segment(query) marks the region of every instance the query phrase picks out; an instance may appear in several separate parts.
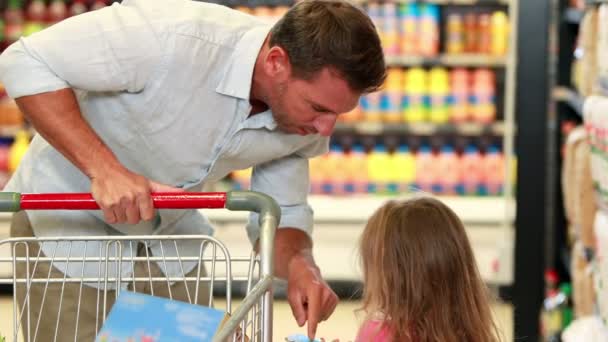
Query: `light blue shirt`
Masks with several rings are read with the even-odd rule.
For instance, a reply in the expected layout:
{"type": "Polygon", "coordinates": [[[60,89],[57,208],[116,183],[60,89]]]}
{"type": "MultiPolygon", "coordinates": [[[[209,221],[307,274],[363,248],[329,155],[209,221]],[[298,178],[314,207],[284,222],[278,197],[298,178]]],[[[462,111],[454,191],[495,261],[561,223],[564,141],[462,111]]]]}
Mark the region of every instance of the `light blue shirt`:
{"type": "MultiPolygon", "coordinates": [[[[309,189],[308,158],[327,152],[328,138],[317,135],[299,136],[278,131],[270,110],[250,117],[249,97],[254,64],[270,28],[268,24],[248,15],[218,5],[184,0],[126,0],[103,9],[71,18],[12,44],[0,57],[0,79],[13,98],[71,87],[75,90],[83,116],[126,167],[155,181],[189,190],[199,190],[203,184],[220,180],[232,171],[254,166],[251,187],[275,198],[282,210],[280,227],[294,227],[311,234],[314,213],[306,201],[309,189]]],[[[212,234],[213,230],[208,220],[196,210],[159,210],[159,220],[132,225],[104,223],[102,212],[51,211],[29,211],[28,215],[36,236],[101,236],[117,234],[212,234]]],[[[5,190],[25,193],[74,192],[90,192],[90,180],[38,134],[5,190]]],[[[252,214],[246,230],[251,241],[258,240],[259,232],[256,215],[252,214]]],[[[180,245],[180,255],[198,255],[199,244],[180,245]]],[[[42,246],[45,254],[67,254],[67,245],[55,250],[49,246],[42,246]]],[[[70,269],[67,273],[80,275],[79,269],[70,269]]],[[[72,248],[72,256],[85,251],[72,248]]],[[[165,248],[165,255],[176,253],[165,248]]],[[[153,253],[159,253],[157,247],[152,246],[153,253]]],[[[130,273],[129,264],[123,270],[130,273]]]]}

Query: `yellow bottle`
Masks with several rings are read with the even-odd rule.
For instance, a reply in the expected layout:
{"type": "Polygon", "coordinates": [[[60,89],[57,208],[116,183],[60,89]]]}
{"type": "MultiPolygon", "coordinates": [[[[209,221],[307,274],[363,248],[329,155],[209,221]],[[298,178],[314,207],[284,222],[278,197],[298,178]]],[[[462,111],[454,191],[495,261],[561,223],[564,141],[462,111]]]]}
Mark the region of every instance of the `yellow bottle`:
{"type": "Polygon", "coordinates": [[[491,54],[497,56],[503,56],[506,54],[508,45],[508,37],[509,27],[508,18],[505,12],[501,11],[497,11],[492,14],[491,19],[491,54]]]}
{"type": "Polygon", "coordinates": [[[11,173],[16,170],[23,156],[28,149],[30,140],[29,133],[23,129],[15,134],[15,139],[9,150],[9,161],[8,166],[11,173]]]}
{"type": "Polygon", "coordinates": [[[431,122],[440,124],[449,122],[448,98],[450,93],[449,80],[449,74],[445,68],[432,68],[429,74],[429,96],[430,100],[429,119],[431,122]]]}
{"type": "Polygon", "coordinates": [[[428,87],[427,72],[421,68],[412,68],[406,72],[404,87],[404,120],[409,123],[426,121],[428,111],[425,98],[427,95],[428,87]]]}
{"type": "Polygon", "coordinates": [[[391,182],[397,185],[397,191],[400,193],[407,192],[411,187],[415,181],[416,176],[415,163],[415,157],[411,154],[407,145],[400,145],[397,151],[392,155],[391,166],[391,182]]]}
{"type": "Polygon", "coordinates": [[[386,150],[385,145],[379,144],[374,148],[373,152],[368,155],[368,174],[370,186],[369,192],[374,193],[384,193],[387,189],[389,179],[390,167],[390,157],[386,150]]]}

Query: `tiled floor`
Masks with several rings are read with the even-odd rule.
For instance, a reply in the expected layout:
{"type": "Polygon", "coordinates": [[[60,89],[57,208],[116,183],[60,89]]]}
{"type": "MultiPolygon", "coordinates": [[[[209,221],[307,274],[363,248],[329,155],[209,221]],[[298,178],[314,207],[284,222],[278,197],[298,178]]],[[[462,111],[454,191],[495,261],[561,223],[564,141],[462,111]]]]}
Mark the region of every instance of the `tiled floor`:
{"type": "MultiPolygon", "coordinates": [[[[341,342],[350,341],[355,337],[357,326],[357,321],[355,317],[355,311],[359,307],[360,303],[356,301],[342,301],[329,321],[322,323],[318,329],[318,336],[332,339],[339,338],[341,342]]],[[[306,334],[306,329],[298,327],[293,318],[288,303],[284,301],[276,301],[274,313],[274,341],[284,341],[285,337],[291,334],[298,333],[306,334]]],[[[495,314],[500,327],[504,333],[505,341],[513,341],[512,332],[513,323],[512,318],[512,310],[510,305],[502,304],[498,304],[494,306],[495,314]]],[[[0,333],[8,337],[12,334],[13,328],[12,302],[10,297],[3,295],[0,299],[0,333]]],[[[7,338],[7,342],[13,339],[7,338]]]]}

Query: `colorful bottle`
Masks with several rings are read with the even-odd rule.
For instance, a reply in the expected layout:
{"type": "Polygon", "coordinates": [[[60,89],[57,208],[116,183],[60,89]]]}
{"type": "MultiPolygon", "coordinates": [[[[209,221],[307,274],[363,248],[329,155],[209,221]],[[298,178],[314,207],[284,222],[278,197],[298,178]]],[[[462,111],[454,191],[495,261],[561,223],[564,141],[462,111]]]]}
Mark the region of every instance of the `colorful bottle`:
{"type": "Polygon", "coordinates": [[[476,69],[473,74],[472,95],[471,100],[472,110],[472,114],[474,121],[484,124],[492,123],[496,117],[495,92],[496,94],[494,74],[490,69],[476,69]]]}
{"type": "Polygon", "coordinates": [[[428,192],[432,192],[433,186],[437,181],[436,164],[437,160],[430,147],[426,145],[422,145],[416,155],[416,169],[415,173],[416,177],[416,188],[421,191],[428,192]]]}
{"type": "Polygon", "coordinates": [[[416,173],[416,164],[414,156],[411,154],[407,145],[402,144],[392,156],[391,181],[397,184],[397,193],[403,193],[408,192],[415,181],[416,173]]]}
{"type": "Polygon", "coordinates": [[[399,55],[399,20],[397,11],[397,5],[392,2],[385,2],[382,6],[382,14],[383,18],[382,23],[382,36],[384,40],[383,45],[384,51],[387,56],[395,56],[399,55]]]}
{"type": "Polygon", "coordinates": [[[97,10],[103,8],[107,6],[107,4],[105,0],[95,0],[91,6],[91,11],[97,10]]]}
{"type": "Polygon", "coordinates": [[[422,122],[428,120],[428,109],[426,97],[428,94],[428,85],[427,72],[421,68],[411,68],[406,73],[404,85],[403,107],[404,113],[404,121],[410,123],[422,122]]]}
{"type": "Polygon", "coordinates": [[[453,195],[457,193],[457,187],[461,179],[460,165],[460,161],[452,146],[447,145],[442,147],[437,159],[437,171],[440,176],[438,179],[438,187],[435,192],[445,195],[453,195]]]}
{"type": "Polygon", "coordinates": [[[310,189],[310,194],[319,194],[323,193],[323,185],[326,179],[325,168],[324,169],[326,159],[326,155],[322,155],[309,159],[310,189]]]}
{"type": "Polygon", "coordinates": [[[505,12],[501,11],[495,11],[491,17],[491,34],[492,38],[491,43],[491,54],[498,56],[502,56],[506,54],[508,46],[508,42],[509,28],[508,18],[505,12]]]}
{"type": "Polygon", "coordinates": [[[461,123],[469,120],[470,116],[469,100],[471,84],[470,83],[470,75],[469,71],[463,68],[455,68],[450,73],[451,104],[449,111],[450,121],[456,123],[461,123]]]}
{"type": "Polygon", "coordinates": [[[470,145],[466,147],[466,148],[461,158],[460,165],[461,180],[462,184],[461,189],[459,192],[465,195],[474,196],[480,194],[480,186],[482,182],[483,166],[482,164],[483,158],[476,146],[470,145]]]}
{"type": "Polygon", "coordinates": [[[487,13],[483,13],[478,16],[478,53],[485,54],[490,54],[492,49],[492,32],[491,15],[487,13]]]}
{"type": "Polygon", "coordinates": [[[45,26],[46,4],[41,0],[34,0],[27,6],[26,15],[26,20],[23,29],[23,35],[28,36],[34,33],[42,30],[45,26]]]}
{"type": "Polygon", "coordinates": [[[390,158],[384,145],[379,143],[368,156],[367,160],[368,164],[368,170],[369,184],[368,193],[383,193],[387,191],[388,175],[390,167],[390,158]]]}
{"type": "Polygon", "coordinates": [[[352,169],[352,178],[351,180],[354,193],[367,193],[369,185],[368,162],[368,156],[365,152],[363,146],[359,144],[355,144],[352,148],[350,154],[350,161],[352,169]]]}
{"type": "Polygon", "coordinates": [[[379,37],[383,47],[385,43],[385,39],[383,29],[383,19],[381,7],[378,3],[374,2],[367,3],[367,13],[374,25],[379,36],[379,37]]]}
{"type": "Polygon", "coordinates": [[[74,0],[72,4],[69,9],[68,14],[69,16],[73,16],[81,14],[87,12],[87,7],[85,1],[87,0],[74,0]]]}
{"type": "Polygon", "coordinates": [[[465,35],[464,20],[462,14],[458,13],[450,13],[447,17],[447,30],[445,46],[446,44],[446,50],[448,54],[462,54],[465,50],[465,35]]]}
{"type": "Polygon", "coordinates": [[[485,186],[487,194],[491,196],[499,195],[502,191],[502,187],[504,183],[505,168],[503,155],[496,146],[491,146],[486,152],[483,162],[483,172],[485,180],[485,186]]]}
{"type": "Polygon", "coordinates": [[[400,53],[403,55],[411,55],[418,54],[418,29],[419,15],[418,4],[411,2],[409,3],[404,3],[400,5],[400,31],[401,35],[400,40],[400,53]]]}
{"type": "Polygon", "coordinates": [[[53,0],[49,6],[47,18],[48,18],[48,24],[51,25],[65,19],[69,16],[69,12],[64,0],[53,0]]]}
{"type": "Polygon", "coordinates": [[[8,4],[8,8],[4,11],[5,26],[5,30],[4,34],[7,44],[9,45],[18,40],[23,34],[24,17],[22,7],[22,0],[10,0],[8,4]]]}
{"type": "Polygon", "coordinates": [[[419,53],[424,56],[433,57],[439,53],[439,22],[440,18],[439,13],[439,7],[434,4],[422,4],[420,12],[419,31],[419,53]]]}
{"type": "Polygon", "coordinates": [[[476,13],[467,13],[464,17],[464,51],[467,53],[478,53],[479,49],[478,39],[479,33],[479,29],[477,17],[476,13]]]}
{"type": "Polygon", "coordinates": [[[323,193],[327,194],[340,195],[344,193],[345,185],[344,173],[345,169],[343,154],[343,150],[339,144],[332,144],[325,160],[325,173],[326,177],[323,186],[323,193]]]}
{"type": "Polygon", "coordinates": [[[436,67],[431,69],[429,76],[429,98],[430,102],[429,119],[431,122],[441,124],[449,122],[449,113],[448,102],[450,90],[449,85],[449,78],[448,73],[445,68],[436,67]]]}
{"type": "Polygon", "coordinates": [[[372,92],[361,97],[360,101],[360,105],[363,112],[364,120],[368,122],[381,122],[382,120],[381,102],[382,94],[380,91],[372,92]]]}
{"type": "Polygon", "coordinates": [[[394,123],[402,121],[401,113],[402,105],[402,99],[403,95],[402,91],[403,87],[403,78],[402,80],[403,73],[400,68],[389,68],[382,97],[381,104],[382,117],[384,122],[394,123]]]}
{"type": "Polygon", "coordinates": [[[23,130],[16,133],[14,141],[9,150],[9,162],[8,164],[9,168],[9,172],[14,172],[17,168],[21,160],[29,147],[30,137],[28,131],[23,130]]]}
{"type": "Polygon", "coordinates": [[[245,169],[232,171],[232,179],[234,182],[234,188],[237,190],[249,190],[250,188],[250,184],[252,172],[252,168],[249,168],[245,169]]]}

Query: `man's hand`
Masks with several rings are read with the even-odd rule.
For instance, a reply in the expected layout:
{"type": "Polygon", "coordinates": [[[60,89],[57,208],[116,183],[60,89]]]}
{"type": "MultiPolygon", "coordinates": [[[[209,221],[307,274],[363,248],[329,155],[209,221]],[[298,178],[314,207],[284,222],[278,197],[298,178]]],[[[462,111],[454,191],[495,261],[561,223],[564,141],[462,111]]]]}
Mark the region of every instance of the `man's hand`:
{"type": "Polygon", "coordinates": [[[316,333],[318,323],[328,319],[333,312],[338,302],[338,297],[323,279],[319,270],[314,261],[312,253],[312,241],[306,233],[298,229],[292,228],[281,228],[276,231],[275,242],[275,272],[277,276],[288,281],[288,300],[297,323],[302,326],[308,321],[308,336],[312,341],[316,333]]]}
{"type": "Polygon", "coordinates": [[[136,224],[143,220],[147,221],[154,218],[155,213],[151,196],[151,192],[179,192],[184,190],[153,182],[142,176],[131,172],[120,166],[116,167],[105,171],[102,176],[93,176],[91,180],[91,190],[93,197],[103,211],[106,222],[111,223],[125,223],[136,224]]]}
{"type": "Polygon", "coordinates": [[[300,328],[308,321],[308,336],[312,341],[316,334],[317,326],[319,322],[327,320],[335,309],[338,302],[338,297],[322,278],[319,270],[310,257],[300,255],[296,255],[292,259],[288,267],[288,300],[294,316],[300,328]]]}

